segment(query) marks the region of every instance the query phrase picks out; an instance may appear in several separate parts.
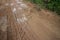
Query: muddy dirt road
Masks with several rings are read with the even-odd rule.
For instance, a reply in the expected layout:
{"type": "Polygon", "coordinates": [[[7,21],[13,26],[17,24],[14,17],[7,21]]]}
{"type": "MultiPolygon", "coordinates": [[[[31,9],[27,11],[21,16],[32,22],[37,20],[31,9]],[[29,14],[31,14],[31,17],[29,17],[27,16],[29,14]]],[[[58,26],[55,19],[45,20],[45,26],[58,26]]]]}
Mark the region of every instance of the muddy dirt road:
{"type": "Polygon", "coordinates": [[[2,1],[3,4],[0,6],[0,33],[1,37],[0,35],[0,40],[60,40],[60,17],[55,14],[52,12],[47,10],[41,9],[41,11],[37,11],[34,7],[34,5],[28,2],[27,3],[22,0],[11,0],[9,1],[2,1]],[[5,3],[4,4],[4,2],[5,2],[5,3]],[[3,34],[4,34],[4,35],[3,36],[3,34]]]}

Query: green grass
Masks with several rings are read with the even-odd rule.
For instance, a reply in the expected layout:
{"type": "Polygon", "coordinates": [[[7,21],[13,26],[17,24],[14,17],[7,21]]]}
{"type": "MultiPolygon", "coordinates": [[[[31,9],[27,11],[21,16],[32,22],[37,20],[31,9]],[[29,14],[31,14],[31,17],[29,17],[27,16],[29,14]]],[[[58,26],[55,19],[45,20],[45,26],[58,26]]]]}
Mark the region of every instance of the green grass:
{"type": "Polygon", "coordinates": [[[42,0],[28,0],[31,2],[43,8],[45,8],[55,12],[59,15],[60,15],[60,0],[46,0],[48,1],[42,0]]]}

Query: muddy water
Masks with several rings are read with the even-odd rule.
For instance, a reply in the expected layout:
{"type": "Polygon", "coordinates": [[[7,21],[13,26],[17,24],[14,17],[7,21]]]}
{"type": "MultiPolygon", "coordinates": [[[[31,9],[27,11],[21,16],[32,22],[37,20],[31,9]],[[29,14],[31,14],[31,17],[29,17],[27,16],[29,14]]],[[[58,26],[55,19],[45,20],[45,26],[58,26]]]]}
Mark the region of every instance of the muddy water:
{"type": "Polygon", "coordinates": [[[60,40],[60,17],[56,15],[49,11],[43,10],[43,9],[40,11],[38,11],[34,9],[32,4],[30,3],[26,3],[22,1],[24,0],[6,0],[4,1],[2,0],[2,2],[0,1],[1,6],[0,7],[0,31],[1,29],[0,33],[1,37],[0,35],[0,40],[60,40]]]}

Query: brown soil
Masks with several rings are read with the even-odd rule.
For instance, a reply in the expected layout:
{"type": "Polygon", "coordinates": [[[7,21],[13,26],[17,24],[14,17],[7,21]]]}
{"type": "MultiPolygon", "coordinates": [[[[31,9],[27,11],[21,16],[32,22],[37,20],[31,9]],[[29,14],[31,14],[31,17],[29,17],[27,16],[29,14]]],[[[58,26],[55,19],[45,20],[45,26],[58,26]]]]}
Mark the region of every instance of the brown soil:
{"type": "Polygon", "coordinates": [[[41,9],[40,11],[38,11],[34,8],[34,5],[30,3],[17,4],[16,1],[11,1],[11,3],[14,3],[14,5],[9,4],[9,6],[7,5],[7,6],[3,7],[3,9],[0,9],[0,18],[1,20],[0,20],[1,22],[0,22],[0,29],[1,31],[0,31],[0,34],[1,36],[0,36],[0,40],[60,40],[60,17],[55,14],[52,12],[47,10],[41,9]],[[2,22],[4,25],[1,26],[2,22]],[[23,5],[22,7],[21,5],[23,5]],[[4,20],[7,20],[7,21],[4,20]],[[7,16],[5,17],[5,16],[7,16]],[[6,23],[6,22],[8,22],[6,23]],[[11,5],[11,6],[10,6],[11,5]],[[3,12],[2,11],[3,11],[3,12]],[[5,19],[4,19],[5,18],[5,19]],[[4,22],[3,21],[4,21],[4,22]],[[6,25],[7,25],[7,26],[6,25]],[[4,33],[5,33],[5,34],[4,33]],[[3,35],[4,34],[4,35],[3,35]]]}

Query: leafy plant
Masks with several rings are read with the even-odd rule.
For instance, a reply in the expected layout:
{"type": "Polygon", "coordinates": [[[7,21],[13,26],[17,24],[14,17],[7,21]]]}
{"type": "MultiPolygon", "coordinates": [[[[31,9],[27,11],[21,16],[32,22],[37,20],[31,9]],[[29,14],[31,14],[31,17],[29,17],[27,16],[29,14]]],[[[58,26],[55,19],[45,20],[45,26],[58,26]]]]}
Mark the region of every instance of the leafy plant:
{"type": "Polygon", "coordinates": [[[60,0],[30,0],[31,2],[36,4],[37,5],[42,6],[40,7],[46,8],[52,11],[54,11],[58,14],[60,15],[60,0]]]}

